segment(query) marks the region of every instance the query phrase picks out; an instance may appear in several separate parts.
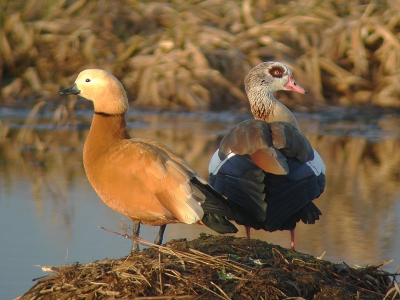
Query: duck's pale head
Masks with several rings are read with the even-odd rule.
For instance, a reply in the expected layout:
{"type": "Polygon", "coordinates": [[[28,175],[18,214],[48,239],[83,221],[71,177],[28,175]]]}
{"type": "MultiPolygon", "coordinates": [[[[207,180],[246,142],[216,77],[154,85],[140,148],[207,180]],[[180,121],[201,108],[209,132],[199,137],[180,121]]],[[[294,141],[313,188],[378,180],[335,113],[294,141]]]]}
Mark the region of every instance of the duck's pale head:
{"type": "Polygon", "coordinates": [[[297,83],[293,78],[291,69],[286,65],[282,63],[273,61],[269,61],[261,63],[253,68],[245,78],[245,88],[247,93],[258,91],[265,93],[271,93],[282,90],[294,91],[303,94],[307,93],[305,89],[299,85],[297,83]]]}
{"type": "Polygon", "coordinates": [[[58,94],[74,94],[79,95],[94,102],[94,112],[114,115],[123,114],[127,111],[129,106],[126,93],[120,81],[115,76],[104,70],[98,69],[88,69],[79,73],[77,78],[72,86],[66,89],[60,90],[58,94]]]}

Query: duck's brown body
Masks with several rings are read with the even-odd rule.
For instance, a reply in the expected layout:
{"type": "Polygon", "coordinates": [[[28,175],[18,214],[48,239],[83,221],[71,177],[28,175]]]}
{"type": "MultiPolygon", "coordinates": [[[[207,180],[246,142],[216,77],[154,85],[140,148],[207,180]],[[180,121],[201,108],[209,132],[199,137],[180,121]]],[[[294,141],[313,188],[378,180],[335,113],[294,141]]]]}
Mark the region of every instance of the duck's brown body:
{"type": "MultiPolygon", "coordinates": [[[[85,169],[88,179],[99,196],[110,208],[128,217],[133,221],[162,227],[155,243],[161,243],[165,225],[171,223],[202,223],[220,233],[237,232],[236,227],[225,218],[241,219],[241,216],[229,208],[224,197],[219,194],[186,162],[175,154],[166,146],[150,139],[130,138],[126,128],[125,113],[128,107],[125,91],[120,83],[114,76],[102,70],[86,70],[80,73],[75,83],[71,88],[59,91],[63,94],[79,94],[88,99],[93,101],[95,111],[92,123],[84,148],[83,160],[85,169]]],[[[134,229],[134,236],[139,234],[139,226],[134,229]]]]}
{"type": "Polygon", "coordinates": [[[165,164],[166,159],[160,152],[160,148],[151,144],[149,140],[131,139],[126,131],[124,116],[107,116],[95,114],[93,120],[91,128],[84,147],[84,164],[87,177],[100,198],[111,208],[127,216],[133,221],[140,221],[144,224],[155,225],[161,225],[179,221],[163,207],[157,197],[162,198],[163,193],[168,193],[167,178],[155,178],[156,174],[151,174],[151,170],[157,161],[161,164],[165,164]],[[152,181],[163,179],[161,184],[156,187],[152,181]],[[148,188],[153,185],[153,189],[148,188]]]}

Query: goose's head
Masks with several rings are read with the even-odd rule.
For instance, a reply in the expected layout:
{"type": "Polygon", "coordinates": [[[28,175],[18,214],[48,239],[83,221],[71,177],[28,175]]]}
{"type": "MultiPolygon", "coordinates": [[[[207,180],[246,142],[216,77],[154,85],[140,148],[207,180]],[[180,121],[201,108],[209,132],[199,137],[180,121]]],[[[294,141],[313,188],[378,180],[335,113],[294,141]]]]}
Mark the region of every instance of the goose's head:
{"type": "Polygon", "coordinates": [[[120,81],[114,76],[105,70],[97,69],[88,69],[79,73],[77,78],[72,86],[66,89],[60,90],[58,94],[74,94],[79,95],[94,102],[94,112],[115,115],[122,114],[126,112],[129,106],[126,93],[120,81]]]}
{"type": "Polygon", "coordinates": [[[245,85],[246,93],[248,94],[259,91],[260,92],[269,94],[277,91],[284,90],[297,92],[302,94],[306,94],[307,92],[304,88],[297,84],[293,78],[291,69],[286,65],[279,62],[270,61],[261,63],[253,68],[248,74],[245,78],[245,85]]]}

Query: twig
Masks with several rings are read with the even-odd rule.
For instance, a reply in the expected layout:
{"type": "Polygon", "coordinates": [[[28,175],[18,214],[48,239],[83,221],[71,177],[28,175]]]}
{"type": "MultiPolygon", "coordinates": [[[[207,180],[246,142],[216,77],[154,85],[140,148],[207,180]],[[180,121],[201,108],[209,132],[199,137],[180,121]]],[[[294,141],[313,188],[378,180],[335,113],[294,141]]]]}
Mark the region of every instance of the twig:
{"type": "Polygon", "coordinates": [[[391,298],[393,300],[395,300],[396,295],[399,294],[400,297],[400,291],[395,291],[397,290],[396,287],[394,287],[392,288],[388,291],[383,299],[384,300],[390,299],[389,298],[389,297],[394,291],[394,293],[391,298]]]}
{"type": "Polygon", "coordinates": [[[400,264],[395,271],[395,274],[398,274],[400,270],[400,264]]]}
{"type": "Polygon", "coordinates": [[[326,252],[325,250],[320,256],[316,257],[317,259],[322,260],[323,256],[327,253],[326,252]]]}
{"type": "MultiPolygon", "coordinates": [[[[179,280],[181,280],[186,283],[187,283],[187,279],[183,278],[179,272],[175,270],[169,269],[168,270],[169,272],[167,272],[164,274],[170,277],[173,277],[179,280]],[[170,271],[172,273],[169,273],[170,271]]],[[[193,284],[221,298],[226,300],[226,298],[224,298],[220,295],[211,290],[205,286],[202,285],[195,282],[191,281],[191,284],[193,284]]],[[[214,285],[216,285],[212,283],[213,282],[210,282],[214,285]]],[[[228,299],[230,299],[229,297],[228,299]]]]}
{"type": "Polygon", "coordinates": [[[162,295],[163,293],[163,288],[162,273],[161,258],[161,254],[159,251],[159,273],[160,289],[162,295]]]}
{"type": "Polygon", "coordinates": [[[179,296],[152,296],[136,297],[133,299],[148,300],[166,300],[183,299],[191,299],[195,296],[189,295],[183,295],[179,296]]]}
{"type": "Polygon", "coordinates": [[[230,300],[231,298],[221,289],[223,288],[221,288],[216,284],[212,281],[210,281],[211,284],[218,289],[225,298],[225,299],[230,300]]]}
{"type": "Polygon", "coordinates": [[[122,234],[118,232],[114,231],[110,229],[105,228],[101,226],[98,226],[99,228],[109,232],[113,233],[122,237],[124,237],[128,239],[135,240],[135,237],[132,237],[127,234],[122,234]]]}
{"type": "Polygon", "coordinates": [[[250,251],[248,251],[239,247],[235,246],[232,245],[231,248],[244,252],[250,254],[255,255],[255,253],[250,251]]]}
{"type": "Polygon", "coordinates": [[[376,292],[369,289],[358,286],[344,281],[339,279],[337,279],[338,282],[346,284],[350,286],[352,286],[356,288],[356,289],[360,289],[364,291],[364,292],[368,292],[381,296],[381,297],[385,295],[379,292],[376,292]]]}
{"type": "MultiPolygon", "coordinates": [[[[130,268],[132,268],[137,274],[139,276],[147,283],[149,287],[152,287],[151,283],[148,280],[134,265],[131,265],[130,268]]],[[[125,271],[124,273],[126,273],[125,271]]]]}
{"type": "Polygon", "coordinates": [[[199,284],[194,282],[192,282],[193,284],[198,286],[213,294],[222,299],[227,299],[225,298],[211,290],[205,286],[199,284]]]}
{"type": "Polygon", "coordinates": [[[275,248],[272,248],[272,250],[278,253],[284,261],[286,264],[290,264],[287,259],[283,256],[279,250],[275,248]]]}
{"type": "Polygon", "coordinates": [[[66,256],[64,262],[66,264],[67,264],[68,254],[69,254],[68,251],[68,247],[66,250],[66,256]]]}
{"type": "Polygon", "coordinates": [[[34,278],[31,280],[34,281],[40,280],[44,278],[46,278],[51,275],[45,275],[40,277],[34,278]]]}

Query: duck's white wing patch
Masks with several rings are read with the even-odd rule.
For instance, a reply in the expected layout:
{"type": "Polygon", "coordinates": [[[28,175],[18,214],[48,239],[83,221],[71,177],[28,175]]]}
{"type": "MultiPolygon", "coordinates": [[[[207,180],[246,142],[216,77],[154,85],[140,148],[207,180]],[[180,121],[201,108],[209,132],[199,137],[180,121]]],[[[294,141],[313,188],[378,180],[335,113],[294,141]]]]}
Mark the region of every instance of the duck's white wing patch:
{"type": "Polygon", "coordinates": [[[318,176],[318,175],[322,173],[325,174],[326,170],[326,167],[321,157],[317,151],[315,149],[314,151],[314,158],[311,160],[306,162],[307,165],[313,170],[314,174],[318,176]]]}
{"type": "Polygon", "coordinates": [[[208,169],[210,175],[211,174],[215,175],[217,174],[219,170],[226,161],[232,157],[236,155],[235,154],[231,152],[228,154],[224,160],[221,160],[219,157],[219,150],[217,150],[213,155],[210,161],[208,169]]]}

